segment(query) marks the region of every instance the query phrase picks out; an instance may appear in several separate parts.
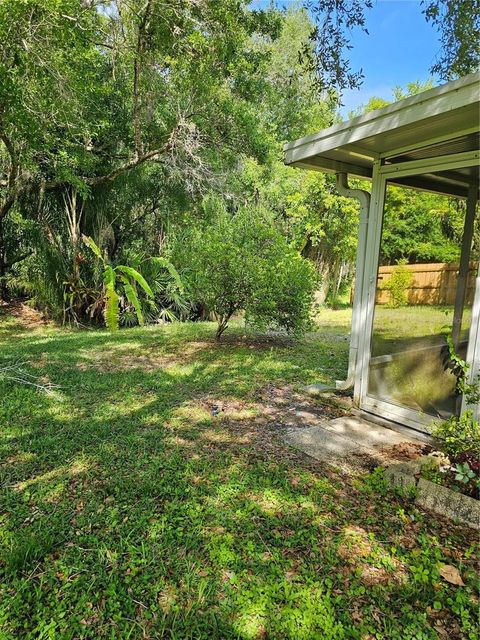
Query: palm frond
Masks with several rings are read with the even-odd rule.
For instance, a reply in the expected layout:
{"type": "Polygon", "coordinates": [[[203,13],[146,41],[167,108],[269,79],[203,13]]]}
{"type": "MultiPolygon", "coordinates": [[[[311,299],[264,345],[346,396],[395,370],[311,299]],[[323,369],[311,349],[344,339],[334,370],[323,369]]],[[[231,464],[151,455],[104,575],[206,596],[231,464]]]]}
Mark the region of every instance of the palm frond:
{"type": "Polygon", "coordinates": [[[90,236],[82,235],[82,239],[83,241],[102,262],[104,262],[104,258],[103,257],[100,249],[98,246],[90,236]]]}
{"type": "Polygon", "coordinates": [[[148,296],[153,297],[154,295],[150,286],[142,275],[134,268],[123,265],[117,265],[115,268],[116,270],[121,272],[134,280],[138,283],[148,296]]]}
{"type": "Polygon", "coordinates": [[[174,322],[178,321],[178,318],[176,314],[169,308],[163,307],[158,314],[158,319],[165,322],[174,322]]]}
{"type": "Polygon", "coordinates": [[[119,297],[115,289],[116,274],[113,268],[109,265],[107,265],[104,272],[104,278],[106,291],[105,314],[105,321],[107,326],[110,331],[116,331],[119,326],[119,297]]]}
{"type": "Polygon", "coordinates": [[[150,259],[153,263],[165,268],[169,273],[173,279],[177,287],[182,294],[184,291],[184,285],[180,276],[178,272],[172,263],[167,259],[163,257],[157,256],[150,259]]]}

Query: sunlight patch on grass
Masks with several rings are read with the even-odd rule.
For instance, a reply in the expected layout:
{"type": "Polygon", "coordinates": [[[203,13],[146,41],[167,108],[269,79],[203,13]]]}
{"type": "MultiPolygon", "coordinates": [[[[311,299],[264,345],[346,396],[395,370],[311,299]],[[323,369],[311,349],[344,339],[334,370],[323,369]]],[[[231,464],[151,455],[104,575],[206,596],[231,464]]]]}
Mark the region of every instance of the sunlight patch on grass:
{"type": "Polygon", "coordinates": [[[283,492],[273,489],[266,489],[262,492],[248,492],[246,496],[255,506],[260,511],[269,516],[274,516],[281,515],[283,511],[286,511],[292,507],[293,502],[285,497],[283,492]]]}
{"type": "Polygon", "coordinates": [[[156,398],[152,395],[147,394],[143,395],[133,395],[125,391],[119,391],[115,393],[110,401],[101,403],[96,409],[99,417],[113,419],[111,418],[120,417],[124,418],[130,414],[134,414],[156,403],[156,398]],[[128,394],[128,397],[124,397],[128,394]]]}
{"type": "MultiPolygon", "coordinates": [[[[36,454],[29,452],[24,451],[17,454],[6,459],[6,463],[11,464],[23,464],[32,462],[36,458],[36,454]]],[[[5,437],[6,438],[10,437],[7,434],[5,437]]]]}
{"type": "Polygon", "coordinates": [[[220,534],[213,534],[207,544],[210,560],[216,565],[227,569],[239,561],[239,557],[235,549],[235,538],[231,533],[223,532],[220,534]]]}
{"type": "Polygon", "coordinates": [[[196,424],[200,423],[204,424],[208,424],[212,422],[212,417],[210,412],[206,407],[199,404],[195,401],[188,401],[175,409],[172,416],[167,423],[173,426],[178,426],[184,423],[189,424],[196,424]]]}
{"type": "Polygon", "coordinates": [[[263,582],[256,578],[240,580],[233,596],[237,602],[238,612],[235,618],[234,628],[242,638],[266,638],[266,627],[271,637],[288,638],[299,640],[311,640],[311,638],[324,638],[330,640],[342,640],[347,637],[341,624],[337,621],[333,604],[330,595],[318,586],[298,586],[288,581],[273,581],[263,582]]]}
{"type": "Polygon", "coordinates": [[[247,444],[251,442],[251,438],[248,434],[242,435],[234,435],[225,430],[218,427],[215,429],[208,429],[202,432],[201,437],[202,440],[206,440],[213,443],[228,443],[247,444]]]}
{"type": "Polygon", "coordinates": [[[264,602],[260,601],[249,605],[237,618],[234,627],[240,637],[246,639],[255,639],[265,637],[266,607],[264,602]]]}
{"type": "Polygon", "coordinates": [[[170,436],[165,439],[165,443],[169,445],[174,447],[178,447],[190,449],[194,448],[196,446],[193,441],[182,438],[176,435],[174,436],[170,436]]]}
{"type": "Polygon", "coordinates": [[[85,456],[66,465],[61,466],[44,473],[32,477],[18,483],[14,486],[14,490],[20,492],[39,484],[47,483],[60,478],[70,478],[84,473],[88,471],[92,463],[85,456]]]}
{"type": "Polygon", "coordinates": [[[376,541],[375,533],[369,533],[364,529],[358,526],[344,527],[342,534],[343,540],[338,547],[337,551],[340,557],[358,573],[364,583],[370,586],[377,584],[386,584],[391,581],[402,585],[408,580],[405,565],[376,541]]]}

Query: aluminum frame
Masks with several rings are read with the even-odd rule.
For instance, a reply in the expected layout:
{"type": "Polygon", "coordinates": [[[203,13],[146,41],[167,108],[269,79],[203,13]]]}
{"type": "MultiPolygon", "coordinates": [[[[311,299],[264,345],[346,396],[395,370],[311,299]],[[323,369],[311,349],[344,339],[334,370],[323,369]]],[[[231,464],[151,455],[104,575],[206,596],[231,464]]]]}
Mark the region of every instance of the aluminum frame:
{"type": "MultiPolygon", "coordinates": [[[[363,283],[360,306],[360,322],[364,326],[360,338],[355,380],[354,395],[361,409],[429,433],[432,421],[436,419],[429,415],[383,400],[368,395],[368,380],[371,352],[378,269],[383,223],[386,188],[388,180],[399,175],[418,175],[437,171],[475,166],[480,153],[476,151],[450,156],[441,156],[434,158],[381,166],[379,159],[373,163],[372,190],[367,237],[365,264],[357,264],[357,269],[363,269],[363,283]]],[[[480,372],[480,270],[477,279],[469,338],[467,361],[470,367],[471,380],[480,372]]],[[[474,410],[479,414],[480,410],[477,406],[474,410]]]]}

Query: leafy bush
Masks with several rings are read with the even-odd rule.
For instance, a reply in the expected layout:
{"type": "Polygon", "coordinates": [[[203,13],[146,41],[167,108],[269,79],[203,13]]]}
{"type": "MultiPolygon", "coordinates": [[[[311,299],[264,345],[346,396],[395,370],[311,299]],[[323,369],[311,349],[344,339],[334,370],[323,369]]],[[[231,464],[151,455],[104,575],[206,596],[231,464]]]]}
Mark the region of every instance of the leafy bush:
{"type": "Polygon", "coordinates": [[[221,202],[210,199],[205,204],[207,211],[204,226],[191,228],[183,237],[177,238],[172,257],[188,286],[193,298],[216,316],[218,323],[216,336],[218,340],[227,327],[230,319],[237,312],[244,311],[246,322],[259,329],[280,328],[292,334],[302,333],[309,325],[314,293],[317,279],[313,265],[290,246],[280,232],[276,229],[270,216],[263,210],[245,208],[234,214],[228,213],[221,202]]]}
{"type": "Polygon", "coordinates": [[[393,268],[391,278],[383,284],[382,288],[389,292],[390,298],[389,307],[396,308],[406,305],[408,301],[407,292],[413,281],[413,275],[406,267],[407,262],[402,260],[393,268]]]}
{"type": "MultiPolygon", "coordinates": [[[[145,323],[170,322],[187,319],[191,310],[191,305],[185,294],[183,283],[177,271],[169,259],[164,256],[148,256],[142,252],[130,251],[124,253],[127,263],[141,273],[148,283],[154,297],[143,296],[139,298],[145,323]]],[[[122,324],[129,326],[138,324],[138,319],[134,311],[127,309],[122,313],[121,320],[122,324]]]]}
{"type": "Polygon", "coordinates": [[[441,447],[453,460],[465,452],[471,452],[480,456],[480,424],[474,419],[472,410],[467,410],[460,417],[454,416],[447,420],[436,425],[433,431],[434,437],[438,440],[441,447]]]}
{"type": "Polygon", "coordinates": [[[153,293],[149,285],[144,278],[137,270],[132,267],[123,265],[118,265],[114,267],[105,260],[100,249],[93,240],[93,239],[87,236],[82,236],[85,243],[102,263],[104,270],[103,274],[105,291],[104,298],[104,306],[105,322],[108,328],[112,331],[117,330],[119,325],[119,316],[121,299],[126,300],[133,310],[141,326],[144,322],[142,307],[137,292],[136,286],[139,285],[148,296],[153,297],[153,293]]]}
{"type": "MultiPolygon", "coordinates": [[[[473,409],[468,409],[460,416],[452,416],[449,420],[439,423],[434,427],[433,434],[438,441],[442,449],[455,461],[470,463],[471,460],[480,457],[480,423],[474,418],[473,409]]],[[[449,351],[449,359],[447,366],[456,378],[456,392],[463,395],[468,406],[476,406],[480,401],[480,382],[478,377],[473,381],[468,381],[468,372],[469,366],[467,362],[459,357],[450,335],[447,339],[449,351]]]]}

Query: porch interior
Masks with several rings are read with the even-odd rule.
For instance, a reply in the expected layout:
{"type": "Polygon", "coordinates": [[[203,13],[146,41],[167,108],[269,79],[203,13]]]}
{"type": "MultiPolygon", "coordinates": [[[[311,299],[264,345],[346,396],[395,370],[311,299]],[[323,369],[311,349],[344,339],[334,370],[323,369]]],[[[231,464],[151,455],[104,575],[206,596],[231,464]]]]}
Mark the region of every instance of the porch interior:
{"type": "MultiPolygon", "coordinates": [[[[372,316],[367,395],[385,402],[434,418],[445,419],[462,411],[462,402],[455,390],[455,378],[451,373],[450,336],[455,351],[462,359],[473,358],[474,370],[480,369],[478,358],[479,348],[468,344],[472,326],[478,325],[478,284],[480,247],[474,246],[473,237],[480,238],[477,204],[479,197],[479,154],[480,140],[479,75],[471,75],[335,126],[285,145],[285,164],[301,168],[349,175],[359,179],[358,187],[363,189],[362,180],[373,178],[372,195],[381,174],[388,176],[387,187],[413,189],[463,201],[464,216],[459,262],[450,269],[454,296],[447,304],[428,305],[423,309],[408,304],[404,327],[395,328],[396,335],[388,335],[389,312],[387,305],[376,304],[372,316]],[[445,327],[440,328],[441,313],[445,314],[445,327]]],[[[382,285],[377,270],[376,296],[382,285]]],[[[380,416],[382,411],[373,409],[380,416]]],[[[380,262],[382,245],[380,240],[380,262]]]]}

